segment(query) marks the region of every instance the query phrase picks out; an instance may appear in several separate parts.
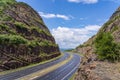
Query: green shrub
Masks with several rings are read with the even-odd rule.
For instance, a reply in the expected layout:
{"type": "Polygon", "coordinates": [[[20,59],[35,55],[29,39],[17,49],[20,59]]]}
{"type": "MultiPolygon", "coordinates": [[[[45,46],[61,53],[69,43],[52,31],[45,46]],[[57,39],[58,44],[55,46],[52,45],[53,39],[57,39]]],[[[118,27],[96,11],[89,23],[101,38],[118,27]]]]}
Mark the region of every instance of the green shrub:
{"type": "Polygon", "coordinates": [[[0,32],[6,32],[12,34],[14,34],[15,36],[16,32],[14,29],[10,29],[10,27],[9,26],[4,24],[0,24],[0,32]]]}
{"type": "Polygon", "coordinates": [[[77,47],[77,48],[81,48],[91,46],[90,44],[82,44],[77,47]]]}
{"type": "Polygon", "coordinates": [[[46,31],[41,29],[38,27],[33,26],[32,25],[31,30],[34,30],[38,32],[38,33],[42,33],[47,35],[50,36],[51,36],[49,32],[46,31]]]}
{"type": "Polygon", "coordinates": [[[53,43],[53,42],[46,40],[42,40],[44,41],[41,41],[39,45],[42,46],[54,46],[55,47],[59,45],[53,43]]]}
{"type": "Polygon", "coordinates": [[[112,33],[120,28],[118,27],[120,26],[114,26],[111,31],[112,33]]]}
{"type": "Polygon", "coordinates": [[[8,26],[1,24],[0,25],[0,30],[4,30],[2,29],[7,30],[10,28],[8,26]]]}
{"type": "Polygon", "coordinates": [[[109,33],[102,33],[98,34],[98,35],[95,41],[96,53],[97,55],[98,53],[98,58],[101,60],[106,60],[104,59],[114,62],[115,61],[119,61],[120,59],[120,51],[119,53],[120,46],[114,42],[112,35],[109,33]]]}
{"type": "Polygon", "coordinates": [[[85,45],[81,44],[80,45],[76,47],[76,49],[79,48],[83,48],[84,46],[85,45]]]}
{"type": "Polygon", "coordinates": [[[12,17],[6,15],[7,16],[3,16],[5,17],[1,20],[6,21],[12,21],[12,17]]]}
{"type": "Polygon", "coordinates": [[[31,40],[33,41],[29,41],[28,46],[30,47],[34,47],[39,46],[39,42],[36,40],[31,40]]]}
{"type": "Polygon", "coordinates": [[[13,0],[0,0],[0,4],[6,4],[15,3],[17,1],[13,0]]]}
{"type": "Polygon", "coordinates": [[[27,44],[28,42],[26,39],[20,36],[16,35],[13,35],[4,34],[0,35],[0,44],[13,44],[17,45],[22,44],[27,44]]]}
{"type": "Polygon", "coordinates": [[[22,29],[28,29],[28,26],[24,24],[21,22],[16,22],[14,23],[17,28],[22,29]]]}

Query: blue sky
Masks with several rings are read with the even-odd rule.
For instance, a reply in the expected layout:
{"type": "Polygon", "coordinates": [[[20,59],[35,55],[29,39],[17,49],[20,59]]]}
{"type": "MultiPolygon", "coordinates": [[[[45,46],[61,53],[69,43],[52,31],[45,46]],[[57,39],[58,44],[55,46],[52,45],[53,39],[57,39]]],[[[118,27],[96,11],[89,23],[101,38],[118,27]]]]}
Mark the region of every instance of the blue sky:
{"type": "Polygon", "coordinates": [[[96,34],[96,33],[103,24],[104,23],[106,22],[113,13],[119,6],[120,4],[120,0],[16,0],[19,1],[25,2],[27,3],[35,9],[41,16],[54,37],[55,37],[56,42],[59,44],[60,48],[74,48],[80,44],[81,44],[87,40],[92,36],[96,34]]]}

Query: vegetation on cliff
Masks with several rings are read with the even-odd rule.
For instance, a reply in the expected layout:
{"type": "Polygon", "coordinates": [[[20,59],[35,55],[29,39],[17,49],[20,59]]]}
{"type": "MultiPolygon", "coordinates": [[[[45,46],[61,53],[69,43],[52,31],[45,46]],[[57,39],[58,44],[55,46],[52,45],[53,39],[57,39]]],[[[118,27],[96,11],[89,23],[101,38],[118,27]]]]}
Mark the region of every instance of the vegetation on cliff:
{"type": "Polygon", "coordinates": [[[19,67],[28,65],[32,63],[35,63],[50,59],[59,55],[60,55],[59,49],[57,44],[56,44],[54,39],[53,37],[44,23],[42,19],[36,11],[28,5],[22,2],[17,2],[14,0],[0,0],[0,71],[12,69],[19,67]]]}
{"type": "MultiPolygon", "coordinates": [[[[120,61],[120,34],[119,36],[120,32],[120,22],[119,24],[120,20],[120,8],[118,8],[113,14],[110,18],[101,28],[95,36],[91,37],[88,41],[81,45],[76,48],[78,50],[79,50],[83,51],[80,49],[89,47],[93,48],[89,51],[93,50],[92,51],[92,53],[96,53],[98,57],[98,59],[103,60],[107,60],[112,62],[116,61],[120,61]]],[[[86,55],[88,54],[87,52],[86,55]]],[[[82,51],[81,53],[83,53],[82,51]]]]}
{"type": "Polygon", "coordinates": [[[119,48],[120,50],[120,45],[114,42],[113,35],[112,37],[111,33],[107,33],[109,32],[105,33],[101,33],[97,35],[95,42],[96,54],[97,54],[99,59],[103,60],[107,59],[106,60],[114,62],[115,61],[120,61],[120,53],[119,48]]]}
{"type": "Polygon", "coordinates": [[[82,58],[80,68],[79,67],[78,73],[75,78],[75,80],[118,80],[120,79],[119,75],[120,75],[119,71],[120,59],[120,6],[113,14],[110,18],[100,29],[96,35],[92,37],[87,41],[83,44],[77,47],[76,50],[76,51],[82,53],[80,54],[84,54],[84,57],[82,58]],[[117,73],[117,77],[116,75],[117,73]],[[114,63],[111,63],[112,62],[114,63]]]}

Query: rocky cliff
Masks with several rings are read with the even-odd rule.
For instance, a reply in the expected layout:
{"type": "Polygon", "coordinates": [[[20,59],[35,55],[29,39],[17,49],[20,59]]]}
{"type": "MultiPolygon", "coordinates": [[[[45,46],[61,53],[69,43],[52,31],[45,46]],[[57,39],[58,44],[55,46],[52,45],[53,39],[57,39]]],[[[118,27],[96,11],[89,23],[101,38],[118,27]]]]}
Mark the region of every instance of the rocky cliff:
{"type": "Polygon", "coordinates": [[[28,5],[25,3],[21,2],[17,2],[14,0],[0,0],[0,71],[6,70],[13,69],[23,66],[30,65],[28,64],[36,63],[53,58],[59,56],[60,54],[58,46],[55,42],[54,38],[53,37],[44,23],[42,19],[38,13],[28,5]]]}
{"type": "Polygon", "coordinates": [[[119,64],[120,56],[120,50],[119,46],[120,42],[120,6],[113,14],[110,18],[101,28],[96,35],[89,39],[88,41],[81,45],[76,48],[76,51],[84,55],[84,57],[82,59],[80,67],[76,75],[75,80],[119,80],[120,78],[119,68],[120,62],[119,64]],[[115,63],[111,63],[111,61],[115,61],[115,63]],[[100,40],[102,41],[100,45],[100,40]],[[102,50],[103,52],[103,53],[101,52],[102,50]],[[99,47],[98,45],[99,43],[99,47]],[[103,35],[104,34],[106,35],[103,35]]]}

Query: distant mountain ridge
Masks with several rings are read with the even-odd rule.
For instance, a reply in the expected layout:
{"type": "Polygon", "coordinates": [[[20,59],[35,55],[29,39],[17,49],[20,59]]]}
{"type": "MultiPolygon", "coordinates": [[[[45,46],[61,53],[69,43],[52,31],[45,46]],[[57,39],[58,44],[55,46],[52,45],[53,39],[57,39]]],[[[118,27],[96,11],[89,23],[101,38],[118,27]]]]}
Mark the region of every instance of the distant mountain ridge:
{"type": "Polygon", "coordinates": [[[53,58],[59,56],[60,54],[59,48],[50,32],[44,23],[42,19],[38,13],[31,7],[25,3],[21,2],[17,2],[14,0],[0,0],[0,71],[6,70],[13,69],[23,66],[30,65],[28,64],[36,63],[53,58]]]}

